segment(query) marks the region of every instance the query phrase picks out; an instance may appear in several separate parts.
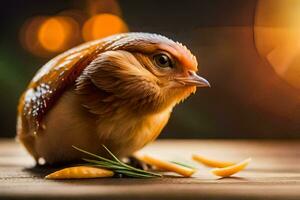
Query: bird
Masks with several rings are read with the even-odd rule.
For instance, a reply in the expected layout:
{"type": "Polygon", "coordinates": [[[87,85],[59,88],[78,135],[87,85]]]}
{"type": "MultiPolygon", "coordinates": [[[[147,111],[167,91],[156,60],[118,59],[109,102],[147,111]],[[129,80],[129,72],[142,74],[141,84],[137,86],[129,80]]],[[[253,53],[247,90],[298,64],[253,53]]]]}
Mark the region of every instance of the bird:
{"type": "Polygon", "coordinates": [[[19,101],[17,115],[17,139],[35,160],[38,164],[41,159],[48,164],[67,163],[82,159],[82,154],[74,149],[73,145],[94,153],[105,156],[101,145],[104,145],[120,158],[129,156],[157,138],[167,123],[174,107],[195,92],[197,87],[210,87],[209,81],[197,75],[198,67],[197,59],[186,46],[159,34],[135,32],[118,34],[82,44],[56,56],[38,70],[26,89],[22,94],[19,101]]]}

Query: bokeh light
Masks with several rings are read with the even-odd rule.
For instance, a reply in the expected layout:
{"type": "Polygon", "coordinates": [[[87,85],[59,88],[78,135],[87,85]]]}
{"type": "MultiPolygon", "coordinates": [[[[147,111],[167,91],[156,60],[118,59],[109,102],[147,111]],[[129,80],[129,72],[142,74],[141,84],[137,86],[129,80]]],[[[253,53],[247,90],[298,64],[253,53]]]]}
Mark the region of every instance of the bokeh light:
{"type": "Polygon", "coordinates": [[[39,28],[41,25],[46,19],[46,17],[44,16],[36,16],[36,17],[28,19],[23,25],[20,32],[20,38],[22,46],[31,53],[38,56],[43,56],[41,57],[47,56],[47,51],[43,49],[43,48],[40,44],[37,37],[39,28]]]}
{"type": "Polygon", "coordinates": [[[78,32],[79,27],[77,23],[72,18],[68,17],[64,17],[58,16],[60,17],[51,17],[43,22],[40,27],[38,31],[38,39],[43,48],[50,52],[59,52],[69,48],[74,40],[74,33],[78,32]]]}
{"type": "Polygon", "coordinates": [[[255,42],[256,47],[259,53],[273,68],[276,73],[283,79],[293,86],[300,89],[300,17],[300,1],[265,0],[260,0],[257,5],[254,30],[255,42]]]}
{"type": "Polygon", "coordinates": [[[70,9],[64,10],[52,16],[37,16],[27,20],[21,29],[20,33],[20,37],[23,47],[36,56],[45,57],[50,57],[66,50],[84,41],[89,41],[120,33],[127,32],[128,28],[127,24],[122,20],[120,6],[116,0],[86,0],[86,10],[74,9],[70,9]]]}
{"type": "Polygon", "coordinates": [[[56,16],[52,17],[44,16],[37,16],[26,21],[21,29],[20,36],[21,42],[23,47],[35,55],[43,57],[47,57],[52,55],[63,51],[71,47],[79,41],[80,37],[80,29],[78,24],[75,20],[70,17],[64,16],[56,16]]]}
{"type": "Polygon", "coordinates": [[[83,37],[85,41],[89,41],[101,38],[115,34],[120,33],[127,32],[128,28],[125,22],[119,17],[115,15],[109,14],[99,14],[92,17],[88,20],[86,22],[83,27],[82,32],[83,37]]]}

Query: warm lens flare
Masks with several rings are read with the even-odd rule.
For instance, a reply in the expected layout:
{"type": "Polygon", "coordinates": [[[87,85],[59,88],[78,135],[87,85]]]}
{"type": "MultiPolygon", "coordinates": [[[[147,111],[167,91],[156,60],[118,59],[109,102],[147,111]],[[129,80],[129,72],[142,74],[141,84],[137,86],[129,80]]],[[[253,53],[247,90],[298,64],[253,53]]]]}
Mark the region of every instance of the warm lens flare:
{"type": "Polygon", "coordinates": [[[255,22],[254,30],[255,44],[259,54],[268,61],[268,62],[279,76],[295,87],[300,88],[300,20],[299,22],[300,14],[300,1],[265,0],[260,0],[257,4],[255,22]]]}
{"type": "Polygon", "coordinates": [[[82,32],[84,40],[87,41],[93,40],[101,38],[115,34],[120,33],[127,32],[128,30],[126,23],[119,17],[115,15],[109,14],[100,14],[92,17],[84,24],[82,32]]]}
{"type": "Polygon", "coordinates": [[[64,50],[69,47],[69,45],[72,39],[72,35],[75,28],[76,30],[76,22],[70,18],[68,17],[54,17],[47,19],[40,27],[38,33],[38,39],[41,45],[47,50],[51,52],[58,52],[64,50]]]}

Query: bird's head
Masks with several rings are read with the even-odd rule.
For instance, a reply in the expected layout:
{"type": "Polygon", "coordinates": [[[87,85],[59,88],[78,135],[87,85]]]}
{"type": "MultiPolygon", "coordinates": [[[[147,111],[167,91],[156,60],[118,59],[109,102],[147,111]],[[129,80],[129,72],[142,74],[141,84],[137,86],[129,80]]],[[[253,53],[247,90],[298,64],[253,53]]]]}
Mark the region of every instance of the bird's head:
{"type": "Polygon", "coordinates": [[[131,103],[127,104],[134,108],[156,112],[166,108],[169,106],[173,106],[183,100],[196,91],[196,87],[206,87],[210,86],[208,81],[196,74],[197,70],[197,61],[195,56],[182,44],[171,40],[161,35],[144,33],[130,33],[112,37],[106,45],[106,50],[95,60],[90,64],[96,68],[91,76],[94,84],[107,92],[112,93],[116,97],[120,99],[128,99],[131,103]]]}

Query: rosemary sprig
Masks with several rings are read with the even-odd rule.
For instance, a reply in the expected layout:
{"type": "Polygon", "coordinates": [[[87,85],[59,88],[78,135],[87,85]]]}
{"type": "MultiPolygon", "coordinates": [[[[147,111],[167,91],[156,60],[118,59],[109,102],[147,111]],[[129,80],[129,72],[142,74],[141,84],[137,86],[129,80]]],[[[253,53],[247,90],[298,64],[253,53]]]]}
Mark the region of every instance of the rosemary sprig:
{"type": "Polygon", "coordinates": [[[162,175],[157,173],[151,172],[136,168],[126,164],[118,159],[106,146],[102,145],[104,149],[108,152],[112,159],[108,159],[103,157],[84,150],[79,148],[75,146],[71,146],[81,152],[96,158],[97,159],[91,159],[83,158],[83,160],[87,162],[87,165],[92,166],[108,169],[112,170],[116,173],[125,175],[129,177],[140,178],[146,178],[161,177],[162,175]]]}
{"type": "Polygon", "coordinates": [[[196,167],[194,167],[185,163],[180,162],[176,161],[169,161],[172,163],[185,167],[192,169],[196,169],[196,167]]]}

